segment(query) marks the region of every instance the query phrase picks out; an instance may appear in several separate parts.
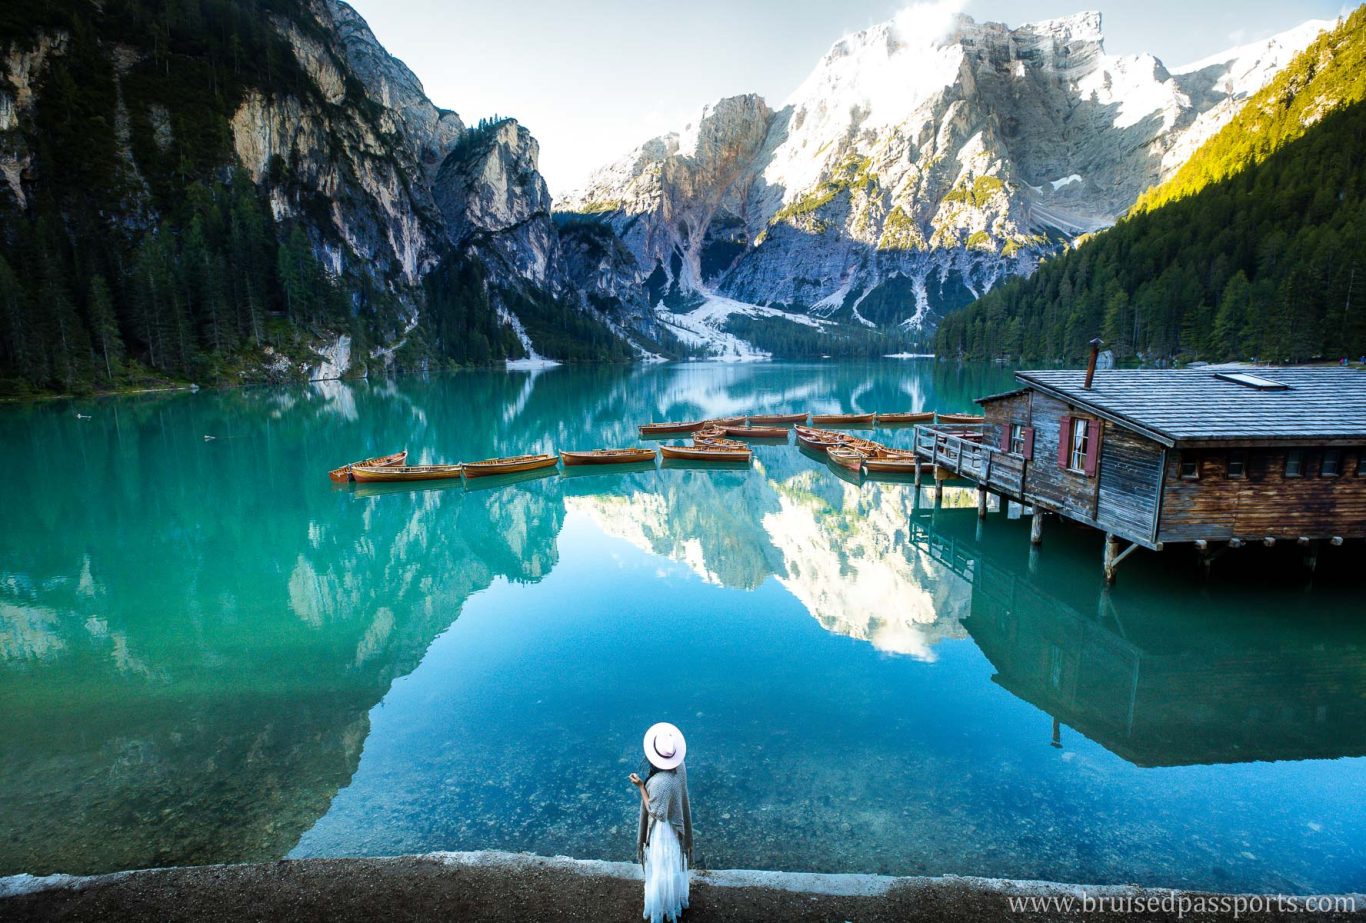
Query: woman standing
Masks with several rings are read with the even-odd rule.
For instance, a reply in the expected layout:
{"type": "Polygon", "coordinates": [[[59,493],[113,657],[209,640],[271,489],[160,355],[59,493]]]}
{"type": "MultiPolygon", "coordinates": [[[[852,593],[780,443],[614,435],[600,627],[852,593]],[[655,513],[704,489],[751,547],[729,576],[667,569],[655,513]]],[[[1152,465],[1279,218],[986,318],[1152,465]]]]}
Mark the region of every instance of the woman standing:
{"type": "Polygon", "coordinates": [[[644,780],[636,773],[630,774],[630,782],[639,788],[641,799],[636,859],[644,865],[644,917],[654,923],[661,923],[666,919],[675,923],[688,905],[689,884],[688,867],[692,853],[692,829],[685,765],[686,742],[680,730],[668,722],[654,724],[646,733],[643,744],[649,770],[644,780]]]}

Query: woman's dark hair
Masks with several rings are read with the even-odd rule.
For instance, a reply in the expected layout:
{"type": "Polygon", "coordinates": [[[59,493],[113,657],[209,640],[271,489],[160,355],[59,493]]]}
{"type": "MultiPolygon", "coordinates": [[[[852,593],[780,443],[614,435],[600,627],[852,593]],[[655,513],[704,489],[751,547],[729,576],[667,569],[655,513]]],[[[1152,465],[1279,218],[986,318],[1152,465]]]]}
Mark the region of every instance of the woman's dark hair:
{"type": "Polygon", "coordinates": [[[648,782],[653,775],[662,772],[671,772],[674,770],[663,770],[655,766],[647,759],[643,759],[640,768],[637,773],[644,782],[648,782]]]}

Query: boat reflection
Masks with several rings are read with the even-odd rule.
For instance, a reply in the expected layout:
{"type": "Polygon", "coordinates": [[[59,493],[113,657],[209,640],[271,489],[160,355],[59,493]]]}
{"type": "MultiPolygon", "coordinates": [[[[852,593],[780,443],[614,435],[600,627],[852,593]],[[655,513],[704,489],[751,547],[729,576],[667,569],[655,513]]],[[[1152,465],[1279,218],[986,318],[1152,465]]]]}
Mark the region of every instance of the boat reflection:
{"type": "Polygon", "coordinates": [[[587,478],[620,476],[645,472],[653,472],[656,468],[656,461],[643,461],[620,464],[604,464],[573,466],[563,466],[560,472],[562,478],[568,480],[587,478]]]}
{"type": "Polygon", "coordinates": [[[545,467],[524,472],[501,475],[492,475],[469,479],[465,483],[465,491],[473,493],[495,490],[527,482],[541,480],[554,477],[558,473],[558,469],[554,467],[545,467]]]}
{"type": "Polygon", "coordinates": [[[362,499],[380,497],[388,495],[399,494],[463,492],[463,486],[460,479],[439,479],[425,481],[353,483],[335,486],[336,488],[348,492],[353,498],[362,499]]]}

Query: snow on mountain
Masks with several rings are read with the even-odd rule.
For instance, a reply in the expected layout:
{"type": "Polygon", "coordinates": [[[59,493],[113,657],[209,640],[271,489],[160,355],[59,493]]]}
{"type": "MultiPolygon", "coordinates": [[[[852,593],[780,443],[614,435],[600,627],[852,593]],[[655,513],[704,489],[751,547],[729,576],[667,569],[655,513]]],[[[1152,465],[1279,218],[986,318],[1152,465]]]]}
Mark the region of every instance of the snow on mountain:
{"type": "Polygon", "coordinates": [[[682,342],[691,347],[706,347],[712,356],[726,361],[751,361],[771,358],[770,354],[725,331],[726,324],[732,317],[739,316],[778,318],[814,328],[828,326],[827,322],[809,315],[793,314],[779,310],[740,302],[710,293],[700,306],[683,313],[677,313],[661,306],[657,311],[659,321],[682,342]]]}
{"type": "Polygon", "coordinates": [[[893,20],[840,39],[777,111],[756,95],[720,99],[678,133],[656,138],[594,174],[586,186],[557,204],[557,210],[612,230],[635,265],[613,264],[614,280],[628,279],[643,289],[658,318],[686,339],[743,356],[747,350],[715,334],[718,306],[757,305],[784,312],[779,318],[811,314],[825,321],[931,329],[942,315],[976,298],[1009,274],[1026,274],[1076,236],[1113,224],[1145,189],[1171,174],[1203,140],[1328,24],[1316,21],[1171,72],[1153,55],[1113,55],[1105,52],[1099,13],[1089,12],[1014,28],[975,21],[943,4],[913,7],[893,20]]]}
{"type": "Polygon", "coordinates": [[[1202,144],[1225,126],[1241,108],[1243,104],[1322,32],[1335,26],[1332,20],[1310,20],[1294,28],[1265,39],[1245,44],[1172,70],[1189,94],[1206,93],[1217,99],[1205,109],[1163,157],[1163,179],[1176,171],[1202,144]]]}

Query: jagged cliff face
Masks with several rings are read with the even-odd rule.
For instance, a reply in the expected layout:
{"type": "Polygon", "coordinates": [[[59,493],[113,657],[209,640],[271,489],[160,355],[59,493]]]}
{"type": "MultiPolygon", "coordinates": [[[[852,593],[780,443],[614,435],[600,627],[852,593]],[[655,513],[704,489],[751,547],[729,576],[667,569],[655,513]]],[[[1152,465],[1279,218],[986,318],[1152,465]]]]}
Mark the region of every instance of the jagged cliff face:
{"type": "Polygon", "coordinates": [[[372,273],[388,284],[413,286],[441,257],[444,240],[441,218],[433,200],[432,183],[438,166],[467,130],[457,114],[437,109],[425,96],[416,77],[400,62],[386,54],[363,21],[349,6],[334,2],[314,2],[308,8],[320,31],[278,15],[271,25],[286,38],[317,96],[250,91],[231,119],[233,146],[238,159],[256,183],[269,185],[276,219],[302,217],[312,195],[325,197],[330,207],[323,221],[317,213],[309,217],[316,244],[328,257],[334,273],[350,269],[372,273]],[[273,164],[288,166],[288,176],[271,175],[273,164]],[[369,106],[348,99],[348,91],[360,93],[369,106]]]}
{"type": "MultiPolygon", "coordinates": [[[[355,349],[347,325],[310,325],[308,350],[262,350],[261,371],[270,376],[329,376],[388,362],[410,337],[428,301],[423,279],[450,260],[477,262],[488,299],[478,307],[516,331],[524,355],[537,353],[511,306],[514,297],[541,302],[568,295],[548,190],[538,171],[539,146],[527,130],[511,119],[473,126],[429,100],[415,75],[381,46],[360,15],[340,0],[303,0],[273,5],[261,28],[279,38],[290,62],[255,60],[235,71],[240,85],[223,89],[199,110],[188,114],[147,99],[158,78],[157,45],[129,33],[127,17],[97,9],[81,13],[94,34],[78,46],[59,14],[46,25],[0,36],[0,210],[11,238],[20,222],[32,222],[36,190],[65,182],[42,157],[45,143],[33,114],[50,87],[53,60],[79,62],[100,77],[111,75],[115,153],[115,182],[123,192],[116,214],[104,213],[114,232],[127,235],[130,249],[182,200],[190,183],[222,180],[239,167],[264,195],[279,240],[301,227],[314,254],[359,310],[362,298],[383,315],[373,326],[366,356],[355,349]],[[196,165],[196,172],[152,175],[149,157],[171,161],[183,147],[190,119],[195,131],[225,138],[212,163],[196,165]],[[152,124],[153,144],[140,146],[130,125],[152,124]]],[[[174,66],[189,74],[204,63],[182,51],[174,66]]]]}
{"type": "Polygon", "coordinates": [[[32,169],[32,149],[23,127],[34,105],[35,92],[51,55],[65,53],[67,36],[63,34],[41,35],[28,47],[15,44],[3,50],[3,78],[0,82],[0,173],[15,204],[22,208],[29,203],[23,177],[32,169]]]}
{"type": "Polygon", "coordinates": [[[551,217],[551,196],[537,168],[539,146],[529,132],[513,120],[498,124],[486,142],[445,158],[435,176],[435,195],[446,225],[447,237],[452,243],[475,250],[498,278],[522,280],[540,288],[555,290],[560,286],[558,239],[551,217]]]}
{"type": "MultiPolygon", "coordinates": [[[[562,290],[557,238],[550,214],[550,196],[538,169],[539,146],[529,132],[511,118],[483,130],[466,126],[455,112],[438,108],[427,98],[418,79],[404,64],[386,52],[357,12],[337,0],[315,0],[309,8],[329,40],[318,41],[287,20],[276,18],[276,28],[288,37],[298,60],[322,96],[322,107],[290,97],[266,102],[259,93],[248,97],[232,121],[236,153],[258,182],[268,182],[272,156],[292,165],[291,189],[272,190],[278,216],[298,216],[298,203],[315,193],[331,204],[329,220],[317,228],[318,247],[329,256],[334,272],[345,272],[349,261],[403,293],[454,252],[471,255],[481,262],[493,287],[531,288],[556,295],[562,290]],[[345,105],[348,80],[360,89],[369,105],[345,105]]],[[[518,327],[527,353],[535,349],[518,327]]],[[[408,328],[416,321],[416,308],[407,317],[408,328]]],[[[393,343],[381,348],[392,354],[393,343]]]]}
{"type": "Polygon", "coordinates": [[[1171,73],[1152,55],[1116,56],[1104,52],[1099,13],[1086,14],[1015,28],[958,17],[940,23],[912,13],[839,41],[781,109],[774,111],[756,96],[735,97],[710,106],[682,133],[652,140],[596,175],[558,208],[607,224],[633,255],[651,301],[675,307],[712,290],[736,300],[880,326],[932,327],[938,317],[980,295],[1007,274],[1028,273],[1071,238],[1112,224],[1146,188],[1165,177],[1324,26],[1319,22],[1171,73]]]}

